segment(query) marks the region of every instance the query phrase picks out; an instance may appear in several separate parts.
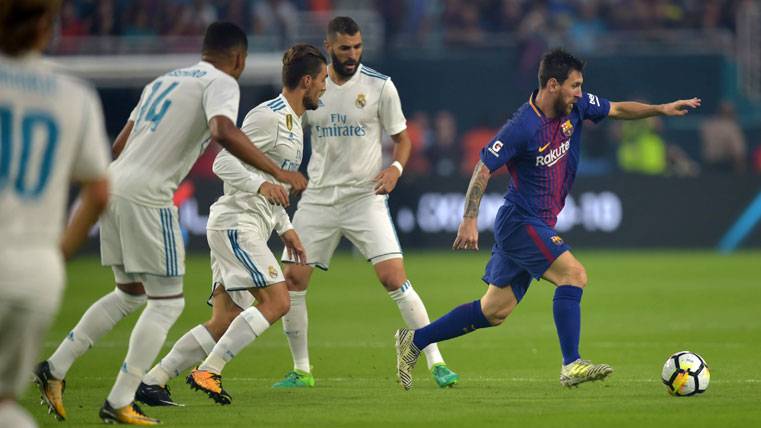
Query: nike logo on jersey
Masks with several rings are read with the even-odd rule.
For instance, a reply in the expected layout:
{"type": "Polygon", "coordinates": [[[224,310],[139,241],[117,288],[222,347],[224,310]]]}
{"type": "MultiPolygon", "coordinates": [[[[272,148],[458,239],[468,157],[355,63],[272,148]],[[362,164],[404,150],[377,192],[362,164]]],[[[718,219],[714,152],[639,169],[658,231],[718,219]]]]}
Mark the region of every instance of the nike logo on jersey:
{"type": "Polygon", "coordinates": [[[538,151],[540,153],[544,152],[550,145],[552,143],[547,143],[547,144],[539,148],[538,151]]]}
{"type": "MultiPolygon", "coordinates": [[[[566,155],[570,147],[570,139],[564,142],[557,147],[551,150],[545,155],[541,155],[536,157],[536,166],[541,166],[550,167],[557,163],[561,159],[566,155]]],[[[546,148],[549,144],[543,147],[546,148]]]]}

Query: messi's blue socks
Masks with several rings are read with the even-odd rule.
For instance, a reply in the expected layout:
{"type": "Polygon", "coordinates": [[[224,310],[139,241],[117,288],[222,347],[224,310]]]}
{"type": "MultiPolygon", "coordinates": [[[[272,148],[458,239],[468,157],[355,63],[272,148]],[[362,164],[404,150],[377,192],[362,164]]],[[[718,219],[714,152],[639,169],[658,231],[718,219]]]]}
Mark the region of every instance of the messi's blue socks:
{"type": "Polygon", "coordinates": [[[457,337],[471,332],[480,328],[491,327],[491,325],[484,315],[481,309],[480,300],[476,300],[459,306],[440,318],[426,326],[416,330],[414,335],[413,342],[420,351],[430,344],[435,343],[457,337]]]}
{"type": "Polygon", "coordinates": [[[553,303],[553,309],[554,319],[563,357],[563,364],[566,365],[580,358],[579,352],[579,348],[581,321],[580,304],[583,292],[582,288],[569,285],[557,286],[554,296],[553,303]]]}

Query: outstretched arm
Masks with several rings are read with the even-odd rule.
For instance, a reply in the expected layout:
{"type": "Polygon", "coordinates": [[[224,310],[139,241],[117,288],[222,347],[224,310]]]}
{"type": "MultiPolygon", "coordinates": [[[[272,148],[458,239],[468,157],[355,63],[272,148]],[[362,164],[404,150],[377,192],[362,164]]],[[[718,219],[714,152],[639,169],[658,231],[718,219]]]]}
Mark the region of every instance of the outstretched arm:
{"type": "Polygon", "coordinates": [[[482,161],[479,161],[474,169],[472,177],[468,187],[465,199],[465,207],[462,221],[458,229],[458,233],[453,245],[453,250],[478,250],[478,238],[477,219],[481,200],[487,186],[491,174],[488,168],[484,165],[482,161]]]}
{"type": "Polygon", "coordinates": [[[615,119],[631,120],[644,118],[661,115],[668,116],[682,116],[687,114],[690,109],[694,109],[700,106],[702,101],[700,98],[694,98],[687,100],[679,100],[665,104],[654,105],[637,102],[610,102],[610,108],[609,117],[615,119]]]}

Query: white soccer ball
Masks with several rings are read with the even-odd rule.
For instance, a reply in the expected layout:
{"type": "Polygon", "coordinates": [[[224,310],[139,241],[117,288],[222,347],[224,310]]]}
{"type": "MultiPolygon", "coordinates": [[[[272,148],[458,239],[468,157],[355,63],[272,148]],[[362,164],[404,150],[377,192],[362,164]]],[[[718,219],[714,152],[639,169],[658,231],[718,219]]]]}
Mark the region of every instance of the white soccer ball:
{"type": "Polygon", "coordinates": [[[668,358],[663,367],[662,374],[662,380],[671,395],[680,396],[689,396],[705,392],[708,387],[710,379],[710,374],[708,366],[703,358],[696,354],[689,351],[682,351],[673,354],[668,358]]]}

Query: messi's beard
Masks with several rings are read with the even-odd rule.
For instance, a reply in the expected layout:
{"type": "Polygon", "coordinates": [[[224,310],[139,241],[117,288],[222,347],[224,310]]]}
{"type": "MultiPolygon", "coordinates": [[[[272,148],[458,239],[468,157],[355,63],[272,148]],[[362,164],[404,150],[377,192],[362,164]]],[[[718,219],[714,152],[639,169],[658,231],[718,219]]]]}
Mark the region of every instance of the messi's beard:
{"type": "Polygon", "coordinates": [[[556,117],[562,117],[568,115],[573,108],[573,104],[566,104],[562,98],[560,96],[553,107],[556,117]]]}
{"type": "Polygon", "coordinates": [[[358,69],[358,65],[361,61],[361,57],[356,61],[350,59],[341,64],[336,55],[331,50],[331,63],[334,71],[342,77],[347,78],[351,77],[356,73],[358,69]],[[346,65],[355,65],[354,69],[351,72],[346,69],[346,65]]]}

